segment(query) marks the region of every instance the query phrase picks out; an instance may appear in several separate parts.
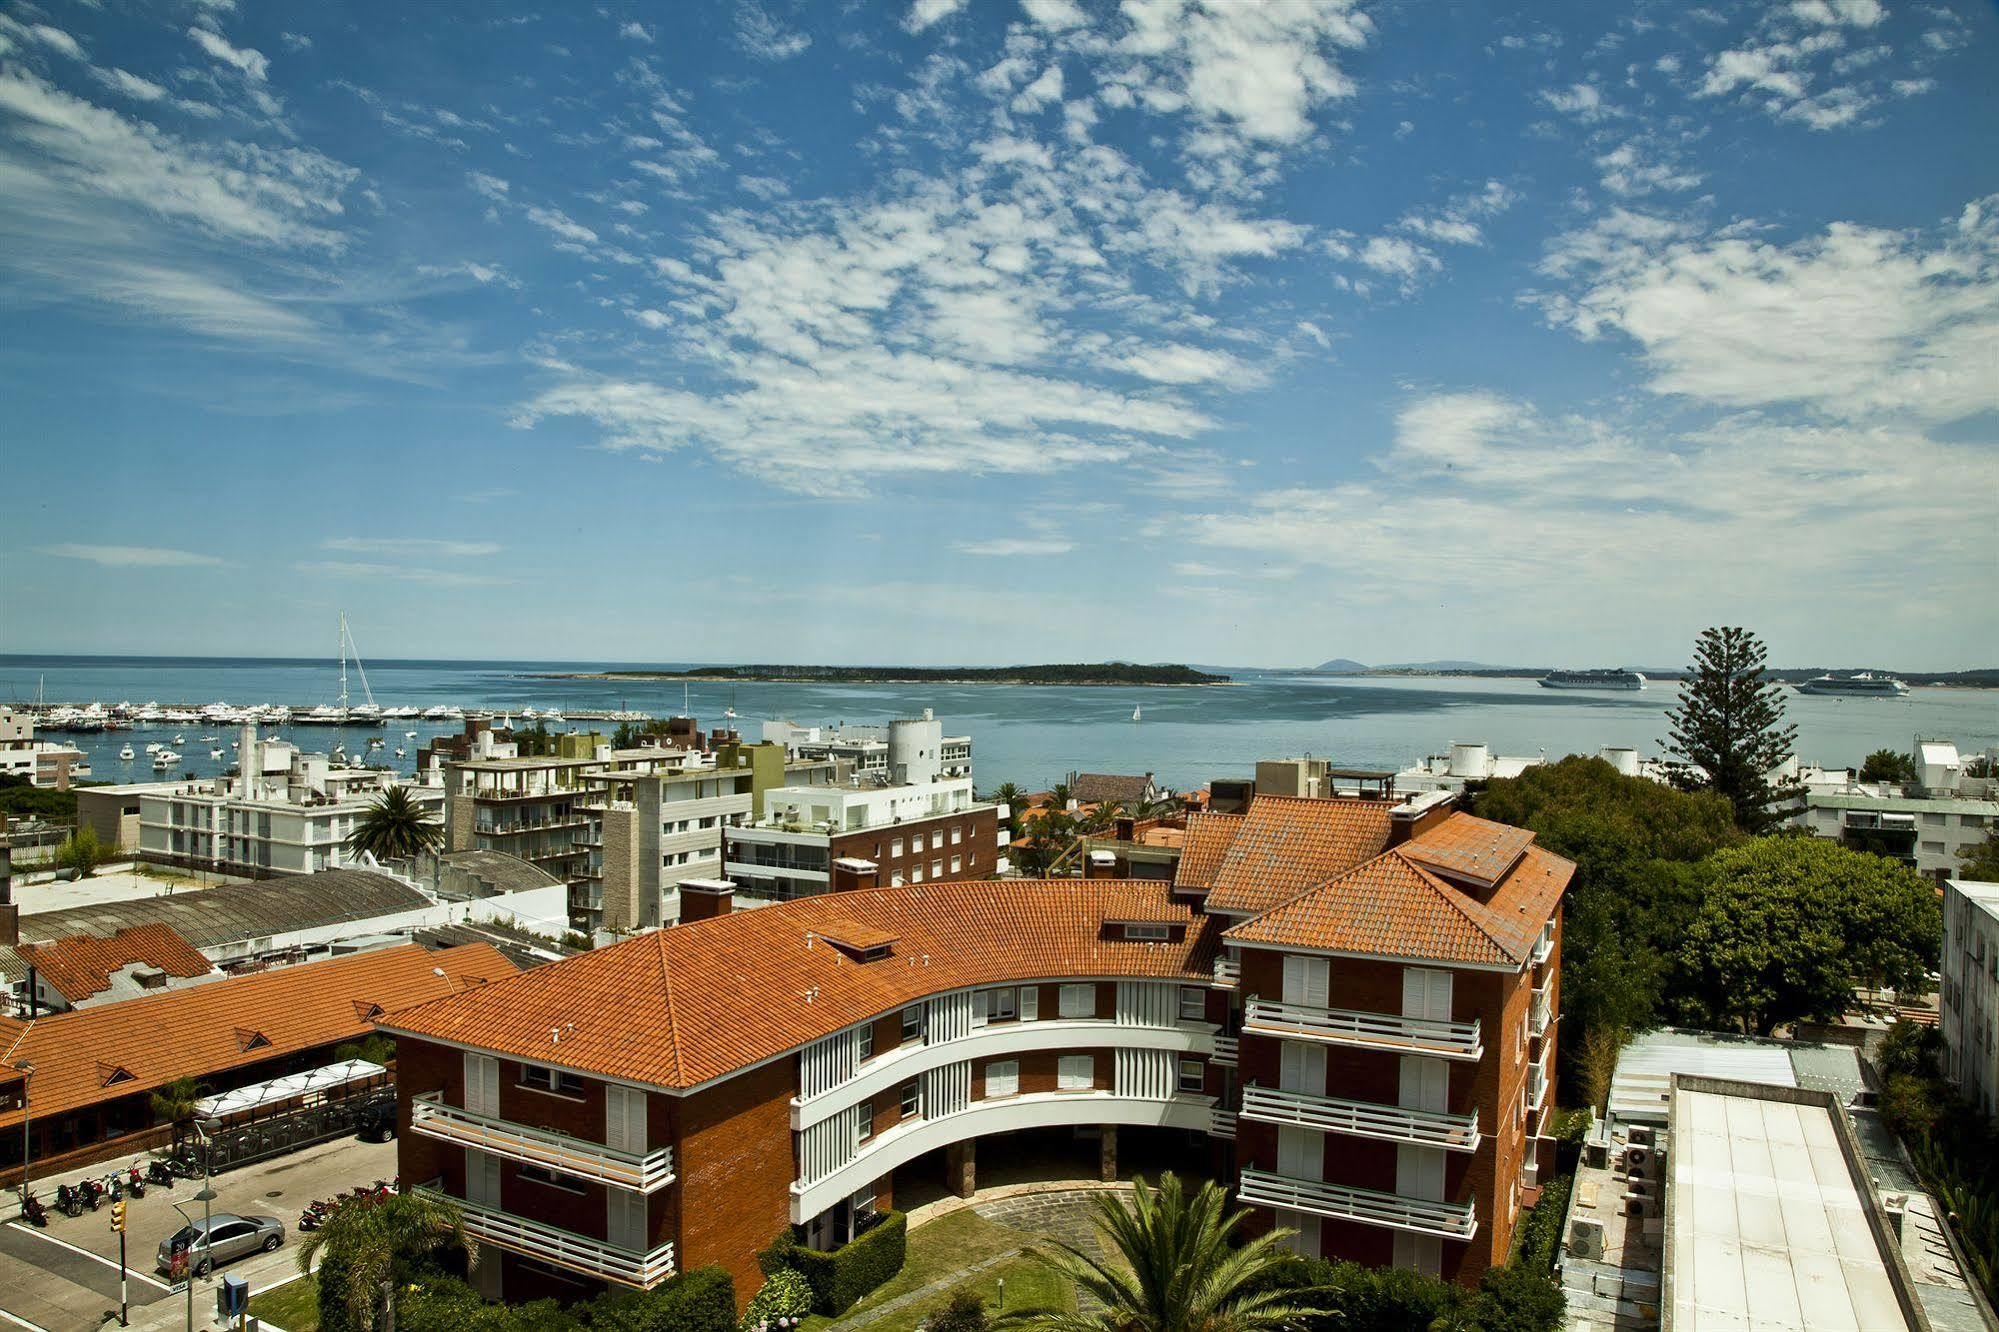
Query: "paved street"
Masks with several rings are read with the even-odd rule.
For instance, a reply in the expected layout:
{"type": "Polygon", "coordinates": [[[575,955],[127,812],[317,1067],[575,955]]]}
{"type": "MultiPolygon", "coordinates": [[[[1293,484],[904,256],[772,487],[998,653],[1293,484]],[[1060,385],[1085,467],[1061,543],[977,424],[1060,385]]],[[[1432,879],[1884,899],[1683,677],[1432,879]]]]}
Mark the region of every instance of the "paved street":
{"type": "MultiPolygon", "coordinates": [[[[73,1219],[52,1211],[46,1231],[19,1222],[17,1204],[7,1202],[0,1231],[0,1321],[58,1332],[85,1332],[116,1316],[118,1298],[117,1237],[109,1231],[109,1203],[73,1219]]],[[[295,1222],[307,1202],[394,1175],[396,1146],[343,1139],[215,1177],[213,1211],[276,1216],[287,1226],[287,1244],[275,1253],[255,1255],[224,1266],[220,1272],[246,1277],[253,1292],[295,1271],[295,1222]]],[[[128,1200],[129,1293],[134,1327],[178,1327],[185,1321],[185,1304],[153,1270],[158,1245],[183,1224],[173,1202],[199,1217],[199,1205],[190,1202],[200,1183],[182,1180],[173,1189],[149,1188],[145,1198],[128,1200]]],[[[212,1325],[213,1281],[196,1284],[195,1325],[212,1325]]],[[[34,1183],[37,1195],[49,1205],[57,1183],[109,1171],[107,1165],[34,1183]]]]}

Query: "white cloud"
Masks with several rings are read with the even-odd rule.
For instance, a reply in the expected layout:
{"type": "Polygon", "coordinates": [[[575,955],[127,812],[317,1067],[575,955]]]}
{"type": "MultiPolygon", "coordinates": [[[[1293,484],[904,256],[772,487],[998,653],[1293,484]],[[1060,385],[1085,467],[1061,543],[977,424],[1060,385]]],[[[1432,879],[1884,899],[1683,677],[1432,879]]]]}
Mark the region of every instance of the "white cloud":
{"type": "Polygon", "coordinates": [[[82,46],[67,32],[47,24],[21,22],[0,14],[0,35],[9,34],[49,49],[74,60],[87,60],[87,55],[82,46]]]}
{"type": "Polygon", "coordinates": [[[1058,32],[1087,26],[1087,16],[1074,0],[1022,0],[1022,8],[1032,22],[1042,28],[1058,32]]]}
{"type": "Polygon", "coordinates": [[[392,580],[444,587],[492,587],[509,585],[513,580],[502,576],[479,574],[461,570],[432,568],[379,562],[351,561],[307,561],[292,566],[299,573],[344,580],[392,580]]]}
{"type": "Polygon", "coordinates": [[[1364,266],[1377,272],[1409,282],[1441,268],[1441,262],[1427,249],[1399,236],[1376,236],[1368,239],[1354,254],[1354,258],[1364,266]]]}
{"type": "Polygon", "coordinates": [[[1042,74],[1024,88],[1012,99],[1011,106],[1016,111],[1026,113],[1037,111],[1060,99],[1063,92],[1063,75],[1059,65],[1050,65],[1042,74]]]}
{"type": "Polygon", "coordinates": [[[131,568],[217,566],[225,562],[218,557],[173,548],[115,545],[65,543],[40,548],[42,553],[63,558],[79,560],[110,568],[131,568]]]}
{"type": "Polygon", "coordinates": [[[386,537],[335,537],[322,542],[325,549],[386,557],[477,558],[498,555],[503,548],[497,543],[486,541],[468,541],[422,538],[386,537]]]}
{"type": "Polygon", "coordinates": [[[1793,0],[1789,7],[1792,14],[1807,22],[1825,26],[1872,27],[1882,22],[1887,15],[1879,0],[1793,0]]]}
{"type": "Polygon", "coordinates": [[[1600,88],[1591,83],[1577,83],[1566,88],[1544,90],[1538,94],[1541,101],[1553,109],[1586,124],[1597,123],[1619,113],[1605,98],[1600,88]]]}
{"type": "Polygon", "coordinates": [[[962,10],[968,0],[914,0],[903,22],[903,26],[912,33],[925,30],[941,20],[962,10]]]}
{"type": "Polygon", "coordinates": [[[1928,234],[1835,223],[1821,233],[1785,245],[1763,240],[1746,224],[1716,235],[1691,235],[1684,227],[1619,211],[1555,244],[1542,267],[1551,276],[1575,279],[1574,289],[1542,301],[1554,322],[1589,338],[1620,333],[1638,345],[1653,390],[1731,407],[1791,403],[1846,417],[1886,412],[1947,421],[1999,407],[1999,218],[1999,198],[1971,203],[1955,221],[1928,234]]]}
{"type": "Polygon", "coordinates": [[[467,179],[476,191],[495,201],[505,200],[510,192],[510,183],[503,179],[481,172],[467,172],[467,179]]]}
{"type": "Polygon", "coordinates": [[[745,51],[756,59],[772,62],[788,60],[802,54],[811,44],[811,36],[794,29],[787,29],[754,0],[738,0],[735,10],[737,40],[745,51]]]}
{"type": "Polygon", "coordinates": [[[1413,212],[1404,216],[1396,225],[1400,229],[1441,244],[1470,246],[1482,244],[1484,239],[1481,221],[1509,210],[1518,199],[1516,192],[1498,180],[1490,180],[1480,189],[1457,197],[1439,209],[1413,212]]]}
{"type": "Polygon", "coordinates": [[[269,59],[255,49],[234,47],[218,34],[206,28],[194,27],[187,30],[187,36],[213,58],[236,69],[251,81],[262,82],[267,78],[269,59]]]}
{"type": "Polygon", "coordinates": [[[1604,187],[1619,196],[1629,198],[1664,192],[1676,192],[1697,188],[1704,178],[1701,172],[1675,164],[1664,155],[1664,150],[1632,140],[1598,155],[1595,160],[1604,187]]]}
{"type": "Polygon", "coordinates": [[[1001,538],[982,541],[962,541],[953,543],[953,549],[964,554],[988,557],[1022,557],[1063,555],[1075,550],[1074,543],[1066,538],[1050,536],[1043,537],[1001,538]]]}
{"type": "Polygon", "coordinates": [[[649,44],[654,41],[653,35],[643,24],[637,21],[628,21],[621,26],[619,30],[620,37],[649,44]]]}
{"type": "Polygon", "coordinates": [[[1214,383],[1229,383],[1244,385],[1261,382],[1263,376],[1255,367],[1228,353],[1182,344],[1166,344],[1141,349],[1119,359],[1116,363],[1119,367],[1143,378],[1160,383],[1183,385],[1214,383]]]}
{"type": "Polygon", "coordinates": [[[564,239],[584,244],[596,244],[600,238],[595,231],[571,219],[560,209],[530,205],[523,209],[529,220],[564,239]]]}
{"type": "Polygon", "coordinates": [[[159,101],[167,96],[167,91],[163,86],[135,75],[121,68],[92,68],[93,76],[113,91],[133,100],[143,102],[159,101]]]}

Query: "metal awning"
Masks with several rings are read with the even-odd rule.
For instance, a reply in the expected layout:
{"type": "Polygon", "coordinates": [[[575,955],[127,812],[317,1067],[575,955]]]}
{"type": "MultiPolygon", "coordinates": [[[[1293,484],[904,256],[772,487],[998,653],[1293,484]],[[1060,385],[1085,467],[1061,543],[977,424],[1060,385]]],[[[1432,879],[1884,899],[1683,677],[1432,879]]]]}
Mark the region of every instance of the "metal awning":
{"type": "Polygon", "coordinates": [[[202,1099],[197,1104],[197,1116],[203,1118],[225,1118],[303,1097],[330,1092],[353,1083],[387,1075],[388,1071],[384,1066],[365,1060],[349,1060],[301,1073],[288,1075],[202,1099]]]}

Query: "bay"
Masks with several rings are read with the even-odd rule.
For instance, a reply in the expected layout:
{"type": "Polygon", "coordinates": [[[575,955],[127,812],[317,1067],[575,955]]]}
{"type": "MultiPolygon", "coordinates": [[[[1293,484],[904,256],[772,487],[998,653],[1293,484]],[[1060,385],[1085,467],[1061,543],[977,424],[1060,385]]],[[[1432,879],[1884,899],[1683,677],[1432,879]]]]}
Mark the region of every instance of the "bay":
{"type": "MultiPolygon", "coordinates": [[[[365,667],[377,703],[425,708],[441,703],[519,714],[522,709],[639,709],[660,716],[688,708],[706,726],[719,726],[732,705],[747,739],[756,739],[765,719],[787,718],[802,723],[874,723],[932,708],[951,734],[970,734],[979,784],[986,789],[1008,780],[1039,790],[1075,771],[1150,773],[1173,788],[1200,786],[1215,777],[1249,777],[1257,759],[1316,754],[1348,767],[1399,768],[1460,741],[1483,741],[1497,753],[1558,755],[1620,744],[1656,756],[1678,686],[1660,682],[1634,694],[1543,690],[1533,680],[1450,677],[1334,677],[1241,671],[1229,687],[1176,688],[982,685],[738,683],[550,679],[559,672],[677,668],[659,663],[381,661],[365,667]]],[[[331,660],[0,655],[0,700],[129,703],[283,703],[299,709],[338,700],[338,669],[331,660]]],[[[1917,735],[1953,739],[1967,754],[1999,745],[1999,691],[1917,687],[1904,699],[1850,699],[1786,694],[1802,758],[1830,766],[1856,766],[1876,748],[1907,751],[1917,735]]],[[[208,776],[232,762],[229,733],[169,726],[66,737],[91,755],[94,781],[154,780],[143,745],[185,736],[178,776],[208,776]],[[214,761],[201,737],[212,733],[225,758],[214,761]],[[128,741],[138,756],[128,764],[116,756],[128,741]]],[[[407,771],[421,741],[460,725],[411,721],[376,729],[280,728],[310,750],[343,743],[356,755],[373,735],[385,739],[379,758],[407,771]]],[[[359,673],[349,668],[350,699],[364,699],[359,673]]],[[[576,729],[610,730],[609,723],[569,723],[576,729]]]]}

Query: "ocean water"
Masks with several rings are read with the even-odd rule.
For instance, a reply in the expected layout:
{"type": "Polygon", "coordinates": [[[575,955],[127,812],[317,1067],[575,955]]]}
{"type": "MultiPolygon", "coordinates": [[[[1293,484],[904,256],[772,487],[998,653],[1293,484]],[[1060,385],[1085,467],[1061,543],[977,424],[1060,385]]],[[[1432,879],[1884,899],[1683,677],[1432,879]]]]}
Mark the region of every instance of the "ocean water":
{"type": "MultiPolygon", "coordinates": [[[[1323,677],[1241,672],[1232,686],[1199,688],[738,684],[545,679],[553,672],[636,668],[609,663],[387,661],[367,665],[374,699],[385,706],[450,703],[469,708],[641,709],[659,716],[688,708],[709,727],[732,705],[747,738],[756,738],[765,719],[786,718],[802,723],[876,722],[933,708],[950,733],[970,734],[981,788],[1009,780],[1039,790],[1075,771],[1149,772],[1176,789],[1251,774],[1256,759],[1314,753],[1346,766],[1398,768],[1459,741],[1484,741],[1500,754],[1592,752],[1605,745],[1632,746],[1647,756],[1660,753],[1678,686],[1658,683],[1633,693],[1553,691],[1523,679],[1323,677]]],[[[298,708],[337,701],[338,667],[326,660],[65,657],[0,656],[0,700],[87,702],[282,703],[298,708]]],[[[1801,757],[1830,766],[1853,766],[1879,747],[1906,751],[1917,734],[1954,739],[1966,753],[1999,745],[1999,691],[1918,688],[1902,699],[1842,699],[1789,694],[1801,757]]],[[[144,744],[185,736],[178,775],[207,776],[234,761],[228,732],[166,727],[67,737],[91,754],[95,780],[152,780],[144,744]],[[210,760],[208,734],[216,734],[225,758],[210,760]],[[138,758],[123,764],[116,754],[129,741],[138,758]]],[[[407,771],[422,740],[458,726],[412,721],[373,730],[285,729],[280,733],[321,751],[340,741],[355,755],[372,735],[385,739],[377,757],[407,771]]],[[[350,698],[363,701],[359,676],[350,670],[350,698]]]]}

